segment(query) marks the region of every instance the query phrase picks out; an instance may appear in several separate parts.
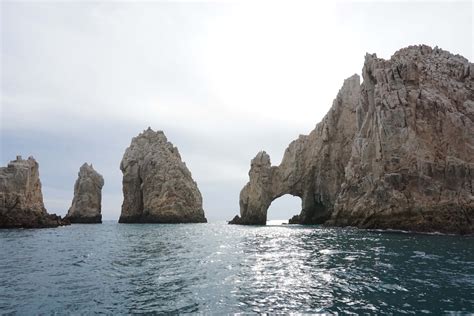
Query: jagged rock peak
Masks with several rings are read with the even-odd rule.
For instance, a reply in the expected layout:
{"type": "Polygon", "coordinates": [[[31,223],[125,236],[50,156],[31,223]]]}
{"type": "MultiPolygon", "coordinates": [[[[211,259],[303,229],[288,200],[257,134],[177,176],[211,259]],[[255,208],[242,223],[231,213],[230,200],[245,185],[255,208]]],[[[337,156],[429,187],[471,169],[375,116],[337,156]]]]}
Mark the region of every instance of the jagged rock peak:
{"type": "Polygon", "coordinates": [[[466,58],[424,45],[400,49],[388,61],[367,53],[362,71],[363,84],[357,75],[346,79],[329,112],[309,135],[300,137],[289,145],[279,166],[260,168],[256,173],[252,162],[249,183],[242,189],[240,197],[241,217],[235,220],[241,224],[265,224],[267,210],[272,200],[289,193],[302,198],[302,212],[291,221],[344,226],[348,225],[366,228],[384,228],[457,233],[474,233],[474,198],[472,189],[474,185],[474,67],[466,58]]]}
{"type": "Polygon", "coordinates": [[[266,167],[270,167],[271,165],[270,157],[265,151],[261,151],[252,159],[251,164],[251,168],[257,168],[266,167]]]}
{"type": "Polygon", "coordinates": [[[39,175],[39,165],[34,158],[30,156],[26,161],[21,156],[17,156],[16,160],[11,161],[6,167],[0,167],[0,228],[33,228],[54,227],[68,224],[59,217],[54,214],[48,214],[44,206],[39,175]]]}
{"type": "Polygon", "coordinates": [[[95,170],[91,164],[84,163],[80,168],[77,179],[74,186],[74,195],[71,207],[70,208],[66,217],[71,223],[102,223],[101,207],[102,189],[104,185],[104,178],[95,170]]]}
{"type": "Polygon", "coordinates": [[[124,200],[122,206],[122,213],[119,221],[123,223],[141,222],[160,223],[206,222],[202,205],[202,196],[186,165],[182,160],[178,150],[172,143],[168,141],[163,131],[154,131],[149,128],[133,138],[130,146],[126,150],[120,165],[123,175],[123,188],[124,200]]]}
{"type": "Polygon", "coordinates": [[[355,115],[357,104],[356,100],[360,90],[360,79],[358,75],[354,75],[345,80],[330,110],[323,119],[309,135],[301,135],[289,145],[279,166],[271,166],[269,155],[261,151],[251,162],[251,168],[249,174],[249,181],[240,193],[240,217],[235,218],[229,223],[265,225],[267,217],[267,210],[273,200],[285,194],[299,196],[302,200],[302,212],[299,218],[303,223],[322,222],[328,219],[332,206],[336,198],[337,188],[343,179],[344,170],[339,161],[348,161],[350,154],[350,144],[354,136],[356,128],[355,122],[351,117],[355,115]],[[316,171],[320,173],[329,180],[324,182],[319,178],[314,177],[316,171]]]}

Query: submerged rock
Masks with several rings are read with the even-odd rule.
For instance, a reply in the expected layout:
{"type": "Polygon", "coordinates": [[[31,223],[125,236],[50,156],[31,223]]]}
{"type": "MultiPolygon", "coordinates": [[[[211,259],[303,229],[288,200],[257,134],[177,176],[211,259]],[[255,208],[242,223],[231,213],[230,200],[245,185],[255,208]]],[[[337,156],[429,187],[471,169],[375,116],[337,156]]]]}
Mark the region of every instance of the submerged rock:
{"type": "Polygon", "coordinates": [[[122,206],[122,211],[119,221],[121,223],[198,223],[207,221],[202,206],[202,197],[196,183],[193,179],[190,172],[182,160],[177,148],[170,143],[162,131],[154,131],[150,128],[132,139],[131,145],[127,148],[120,165],[123,175],[123,188],[124,200],[122,206]]]}
{"type": "Polygon", "coordinates": [[[70,208],[66,217],[71,223],[101,223],[102,221],[101,208],[102,188],[104,184],[104,179],[98,172],[94,170],[92,164],[90,165],[84,163],[80,168],[77,179],[74,186],[74,195],[71,207],[70,208]]]}
{"type": "Polygon", "coordinates": [[[55,214],[48,214],[44,206],[39,175],[39,165],[33,157],[24,160],[18,155],[16,160],[10,162],[7,167],[0,167],[0,228],[34,228],[55,227],[68,224],[68,222],[63,220],[55,214]]]}
{"type": "Polygon", "coordinates": [[[408,47],[397,52],[388,60],[378,58],[374,55],[366,55],[361,85],[357,74],[347,79],[327,115],[308,136],[301,136],[289,145],[279,166],[271,166],[269,156],[263,152],[258,154],[251,163],[250,180],[240,193],[241,223],[246,224],[265,224],[267,208],[273,200],[287,193],[302,197],[302,210],[297,221],[303,224],[325,223],[329,225],[421,231],[437,231],[449,233],[474,233],[474,65],[464,58],[439,49],[422,45],[408,47]]]}

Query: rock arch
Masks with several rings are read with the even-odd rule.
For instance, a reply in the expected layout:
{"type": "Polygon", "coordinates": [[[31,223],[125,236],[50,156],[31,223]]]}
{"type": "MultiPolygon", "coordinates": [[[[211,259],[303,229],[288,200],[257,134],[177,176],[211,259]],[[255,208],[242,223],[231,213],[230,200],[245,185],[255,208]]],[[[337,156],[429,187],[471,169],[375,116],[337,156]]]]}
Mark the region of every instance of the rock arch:
{"type": "Polygon", "coordinates": [[[337,193],[344,178],[344,168],[350,156],[351,146],[356,130],[356,112],[357,100],[360,90],[360,79],[358,74],[346,79],[333,104],[332,108],[319,125],[308,135],[301,135],[289,145],[279,166],[271,166],[270,156],[264,151],[259,152],[251,162],[251,167],[249,173],[249,181],[240,192],[240,217],[236,216],[231,223],[254,225],[265,225],[267,217],[267,211],[272,201],[286,194],[300,197],[302,201],[302,210],[299,218],[301,223],[321,223],[328,219],[331,213],[337,193]]]}
{"type": "Polygon", "coordinates": [[[363,228],[391,229],[468,234],[474,232],[474,89],[474,65],[463,57],[436,48],[420,45],[400,49],[388,61],[367,53],[362,71],[364,81],[360,86],[358,77],[354,76],[346,80],[327,115],[308,136],[301,136],[289,145],[279,166],[271,166],[269,156],[263,151],[252,160],[249,183],[241,190],[240,201],[241,218],[237,216],[231,223],[250,224],[264,224],[269,203],[282,194],[288,193],[302,197],[303,210],[297,220],[302,223],[321,223],[338,226],[355,226],[363,228]]]}

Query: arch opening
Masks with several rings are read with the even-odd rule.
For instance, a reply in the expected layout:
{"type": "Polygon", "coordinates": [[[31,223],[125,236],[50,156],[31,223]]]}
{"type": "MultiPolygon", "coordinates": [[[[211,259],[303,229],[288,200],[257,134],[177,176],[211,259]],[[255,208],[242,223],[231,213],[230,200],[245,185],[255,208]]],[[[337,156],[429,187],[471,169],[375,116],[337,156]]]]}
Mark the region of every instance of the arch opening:
{"type": "Polygon", "coordinates": [[[276,225],[286,223],[288,223],[288,220],[295,215],[300,214],[302,207],[302,200],[300,197],[289,194],[285,194],[273,200],[270,205],[267,211],[267,224],[272,225],[276,225]]]}

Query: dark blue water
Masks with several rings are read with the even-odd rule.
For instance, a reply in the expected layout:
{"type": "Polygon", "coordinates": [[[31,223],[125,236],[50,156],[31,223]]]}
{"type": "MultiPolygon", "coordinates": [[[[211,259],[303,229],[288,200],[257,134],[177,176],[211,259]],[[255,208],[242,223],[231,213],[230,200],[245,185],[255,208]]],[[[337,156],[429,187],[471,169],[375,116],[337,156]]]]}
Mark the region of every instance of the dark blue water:
{"type": "Polygon", "coordinates": [[[106,223],[101,225],[77,225],[54,229],[0,231],[0,313],[15,312],[19,314],[104,312],[109,313],[170,312],[212,312],[216,313],[245,312],[291,312],[419,313],[474,312],[474,237],[464,237],[372,232],[350,229],[334,229],[296,226],[292,227],[278,226],[256,227],[229,226],[223,223],[173,225],[138,225],[106,223]]]}

